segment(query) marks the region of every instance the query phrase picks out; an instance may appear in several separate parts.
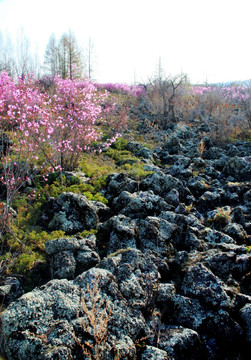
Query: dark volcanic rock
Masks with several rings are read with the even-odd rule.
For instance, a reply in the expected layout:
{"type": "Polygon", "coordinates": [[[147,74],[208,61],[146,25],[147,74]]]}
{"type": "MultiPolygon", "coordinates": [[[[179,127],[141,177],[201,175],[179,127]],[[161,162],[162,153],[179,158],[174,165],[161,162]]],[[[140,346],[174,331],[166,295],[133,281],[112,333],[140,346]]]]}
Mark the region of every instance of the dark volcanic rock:
{"type": "Polygon", "coordinates": [[[113,174],[108,176],[106,182],[106,192],[105,194],[108,200],[111,200],[116,197],[123,191],[128,191],[129,193],[133,193],[137,191],[138,189],[138,183],[134,180],[133,180],[128,177],[124,173],[121,173],[117,174],[113,174]]]}
{"type": "Polygon", "coordinates": [[[85,238],[80,239],[74,238],[62,238],[51,240],[45,243],[46,252],[49,258],[51,279],[74,279],[77,275],[90,268],[94,266],[100,262],[100,258],[96,251],[96,239],[94,235],[85,238]]]}
{"type": "MultiPolygon", "coordinates": [[[[251,318],[251,222],[250,143],[241,141],[224,147],[216,146],[210,138],[203,135],[204,151],[200,151],[201,133],[210,128],[196,119],[192,128],[177,123],[168,125],[166,131],[155,134],[155,138],[163,142],[153,152],[137,142],[128,142],[128,149],[137,156],[144,158],[145,169],[154,171],[139,182],[122,173],[108,175],[103,193],[109,201],[109,207],[100,202],[90,201],[84,196],[71,193],[63,193],[56,199],[51,198],[44,206],[40,224],[48,230],[63,230],[74,238],[65,237],[48,241],[45,245],[47,260],[46,264],[37,264],[37,270],[27,274],[30,280],[41,286],[22,296],[22,289],[15,278],[8,278],[0,285],[0,297],[8,307],[1,315],[2,326],[0,348],[8,360],[39,360],[97,358],[111,360],[115,358],[127,359],[218,360],[245,360],[250,353],[251,334],[250,330],[251,318]],[[73,234],[96,228],[97,234],[85,238],[73,234]],[[83,354],[82,347],[92,355],[83,354]],[[52,280],[46,283],[50,274],[52,280]]],[[[151,120],[157,121],[154,115],[151,120]]]]}
{"type": "Polygon", "coordinates": [[[45,205],[42,217],[42,222],[50,230],[62,230],[68,234],[74,234],[86,230],[95,229],[99,221],[107,218],[110,214],[110,209],[105,204],[94,201],[90,201],[83,195],[72,193],[62,193],[56,200],[52,199],[45,205]]]}
{"type": "Polygon", "coordinates": [[[5,306],[9,305],[12,301],[14,301],[24,293],[24,291],[20,282],[17,278],[13,277],[7,277],[0,285],[0,304],[5,306]]]}

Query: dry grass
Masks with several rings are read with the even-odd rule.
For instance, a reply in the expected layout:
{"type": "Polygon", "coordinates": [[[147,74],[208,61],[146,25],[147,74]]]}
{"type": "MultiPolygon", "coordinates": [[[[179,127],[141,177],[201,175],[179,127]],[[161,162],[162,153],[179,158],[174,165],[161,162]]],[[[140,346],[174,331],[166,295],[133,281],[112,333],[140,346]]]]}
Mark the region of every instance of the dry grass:
{"type": "Polygon", "coordinates": [[[100,282],[100,276],[96,276],[91,285],[87,284],[87,292],[89,295],[88,301],[81,297],[81,310],[86,316],[85,318],[81,318],[79,313],[78,318],[81,325],[83,331],[90,334],[93,340],[92,341],[84,340],[83,342],[77,338],[75,334],[73,335],[76,342],[81,348],[84,355],[89,359],[101,360],[105,358],[105,353],[107,348],[106,344],[108,336],[108,324],[110,320],[112,307],[110,301],[104,297],[99,286],[100,282]]]}

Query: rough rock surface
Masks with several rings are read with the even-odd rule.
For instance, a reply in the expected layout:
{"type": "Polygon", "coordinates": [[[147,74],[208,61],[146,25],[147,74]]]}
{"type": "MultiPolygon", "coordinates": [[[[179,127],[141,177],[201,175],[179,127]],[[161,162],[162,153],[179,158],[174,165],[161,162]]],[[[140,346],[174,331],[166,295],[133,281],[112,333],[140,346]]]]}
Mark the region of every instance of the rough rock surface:
{"type": "Polygon", "coordinates": [[[56,200],[51,198],[45,206],[42,218],[42,223],[50,230],[63,230],[67,234],[75,234],[75,233],[96,228],[98,222],[109,217],[110,213],[110,209],[104,204],[100,202],[90,201],[83,195],[72,193],[62,193],[56,200]]]}
{"type": "MultiPolygon", "coordinates": [[[[46,245],[51,281],[21,296],[10,297],[9,305],[2,315],[1,350],[9,360],[63,359],[68,360],[87,358],[82,350],[102,359],[173,359],[244,360],[249,358],[251,342],[251,255],[249,251],[251,243],[251,169],[250,162],[251,144],[241,141],[219,148],[207,136],[203,140],[206,147],[202,157],[198,150],[198,133],[205,130],[202,125],[196,128],[174,125],[158,136],[164,139],[163,145],[151,151],[135,141],[128,144],[128,148],[134,155],[145,158],[147,169],[154,169],[153,173],[138,182],[123,173],[109,175],[104,193],[109,202],[108,206],[87,200],[84,196],[68,193],[61,194],[58,199],[50,199],[43,214],[43,219],[50,229],[63,229],[67,234],[74,235],[85,229],[97,229],[97,235],[84,238],[73,237],[50,240],[46,245]],[[152,164],[153,159],[158,160],[160,165],[152,164]]],[[[7,284],[2,284],[0,291],[4,292],[7,284]]]]}

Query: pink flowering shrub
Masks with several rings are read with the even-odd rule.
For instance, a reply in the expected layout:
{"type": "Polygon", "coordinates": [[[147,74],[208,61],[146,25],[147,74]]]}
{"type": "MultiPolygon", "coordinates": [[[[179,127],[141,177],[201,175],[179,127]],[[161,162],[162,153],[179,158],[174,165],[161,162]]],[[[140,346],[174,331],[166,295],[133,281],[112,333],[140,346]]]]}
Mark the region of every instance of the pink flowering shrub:
{"type": "Polygon", "coordinates": [[[100,89],[105,89],[110,92],[121,93],[127,94],[134,97],[138,97],[137,98],[145,95],[145,90],[144,86],[140,85],[131,85],[116,83],[105,83],[103,84],[96,84],[97,88],[100,89]]]}
{"type": "Polygon", "coordinates": [[[46,174],[50,172],[58,171],[63,169],[70,170],[76,167],[82,152],[89,150],[94,142],[97,149],[101,151],[103,147],[110,146],[118,135],[113,118],[113,126],[108,125],[115,107],[107,109],[103,106],[109,94],[106,90],[100,92],[95,85],[88,80],[79,80],[63,79],[58,76],[53,81],[53,87],[48,90],[33,78],[20,79],[16,82],[8,76],[6,72],[1,72],[0,77],[0,140],[7,136],[12,140],[7,152],[0,153],[1,169],[1,182],[7,187],[7,203],[10,204],[14,196],[29,178],[31,174],[38,171],[46,174]]]}
{"type": "Polygon", "coordinates": [[[194,87],[191,87],[192,99],[190,106],[190,115],[192,114],[193,118],[198,118],[206,123],[210,129],[211,137],[217,142],[224,142],[232,138],[246,137],[251,128],[251,124],[248,115],[248,105],[250,102],[250,89],[236,86],[221,87],[203,86],[198,86],[194,87]]]}
{"type": "MultiPolygon", "coordinates": [[[[82,151],[88,150],[91,143],[100,141],[100,147],[107,145],[108,142],[102,142],[102,126],[110,119],[107,116],[104,118],[105,111],[103,105],[108,95],[107,91],[100,92],[89,80],[73,80],[56,77],[54,81],[55,88],[52,94],[42,91],[36,82],[29,79],[26,81],[20,80],[16,85],[12,79],[11,80],[5,72],[0,75],[1,94],[0,95],[0,108],[2,131],[14,130],[12,136],[15,143],[12,150],[18,152],[26,150],[29,159],[38,159],[38,154],[42,153],[45,161],[51,165],[54,170],[60,165],[61,168],[72,167],[76,164],[76,159],[82,151]]],[[[110,141],[113,141],[117,134],[110,130],[110,141]]]]}

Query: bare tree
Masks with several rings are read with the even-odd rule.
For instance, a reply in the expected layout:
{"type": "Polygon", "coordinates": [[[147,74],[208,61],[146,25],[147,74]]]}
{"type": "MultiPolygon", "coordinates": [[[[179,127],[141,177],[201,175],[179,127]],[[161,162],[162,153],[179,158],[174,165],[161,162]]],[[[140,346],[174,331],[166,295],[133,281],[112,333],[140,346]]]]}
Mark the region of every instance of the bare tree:
{"type": "Polygon", "coordinates": [[[47,45],[46,50],[44,57],[45,70],[47,73],[48,71],[50,75],[54,77],[58,72],[59,66],[59,61],[58,46],[56,38],[54,33],[52,33],[50,37],[49,41],[47,45]]]}
{"type": "Polygon", "coordinates": [[[14,74],[14,70],[15,66],[13,51],[13,46],[11,38],[8,35],[4,37],[4,36],[0,31],[0,71],[5,70],[11,76],[15,75],[14,74]]]}
{"type": "Polygon", "coordinates": [[[32,74],[38,77],[40,70],[40,66],[39,62],[38,55],[31,52],[29,39],[25,36],[24,31],[21,27],[18,32],[16,37],[16,41],[14,46],[11,38],[7,35],[4,37],[0,32],[0,71],[3,70],[7,71],[9,75],[13,77],[17,76],[24,76],[28,74],[32,74]]]}
{"type": "Polygon", "coordinates": [[[183,84],[186,83],[187,79],[186,75],[182,75],[171,77],[163,78],[161,70],[160,72],[161,76],[156,79],[152,81],[150,80],[147,86],[146,99],[151,108],[153,112],[157,116],[158,120],[158,125],[165,129],[168,122],[173,121],[177,121],[177,100],[181,89],[183,84]]]}
{"type": "Polygon", "coordinates": [[[87,59],[88,73],[88,77],[91,79],[93,77],[94,67],[94,56],[95,58],[94,51],[94,45],[90,37],[89,38],[89,39],[87,51],[87,59]]]}
{"type": "Polygon", "coordinates": [[[63,34],[58,42],[57,41],[54,34],[52,34],[49,40],[46,50],[44,58],[45,69],[53,76],[59,74],[64,78],[70,77],[71,79],[76,77],[80,77],[83,72],[83,63],[82,52],[72,31],[63,34]]]}
{"type": "Polygon", "coordinates": [[[79,77],[82,75],[83,71],[83,61],[82,52],[72,31],[69,31],[68,36],[68,44],[67,42],[68,48],[68,69],[69,75],[71,79],[74,77],[79,77]]]}
{"type": "Polygon", "coordinates": [[[16,44],[15,69],[15,71],[17,76],[23,76],[31,72],[32,72],[31,58],[30,51],[30,44],[29,39],[25,36],[24,31],[21,27],[17,35],[16,44]]]}

